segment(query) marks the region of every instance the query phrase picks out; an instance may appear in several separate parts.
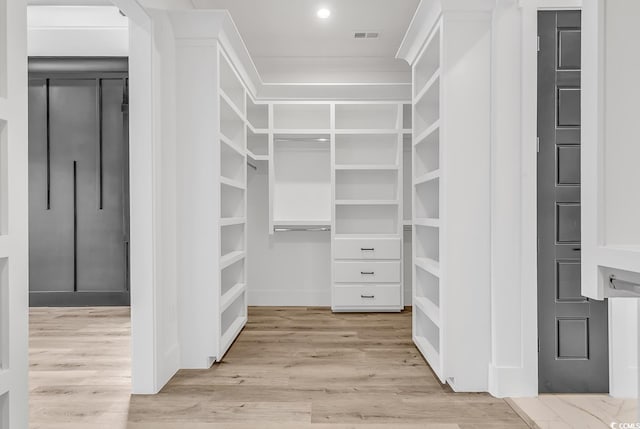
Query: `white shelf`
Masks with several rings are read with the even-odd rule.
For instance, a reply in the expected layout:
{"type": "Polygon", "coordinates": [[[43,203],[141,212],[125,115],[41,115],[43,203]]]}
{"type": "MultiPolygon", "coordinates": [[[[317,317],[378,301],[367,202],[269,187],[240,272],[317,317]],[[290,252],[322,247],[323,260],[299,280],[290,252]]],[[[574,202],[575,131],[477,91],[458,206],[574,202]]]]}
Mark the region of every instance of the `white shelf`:
{"type": "Polygon", "coordinates": [[[247,321],[247,316],[238,316],[236,319],[223,334],[220,341],[220,355],[217,359],[218,361],[222,358],[245,325],[247,321]]]}
{"type": "Polygon", "coordinates": [[[365,233],[361,234],[353,233],[341,233],[343,234],[336,233],[335,236],[336,239],[359,239],[363,238],[374,239],[397,239],[401,238],[401,234],[377,234],[365,233]]]}
{"type": "Polygon", "coordinates": [[[423,257],[415,257],[415,265],[420,268],[428,272],[437,277],[441,276],[440,275],[440,265],[438,261],[429,258],[423,257]]]}
{"type": "Polygon", "coordinates": [[[307,220],[274,220],[273,223],[274,226],[331,226],[331,220],[329,219],[317,220],[309,219],[307,220]]]}
{"type": "Polygon", "coordinates": [[[256,161],[268,161],[269,159],[269,155],[257,155],[252,152],[249,150],[247,150],[247,156],[253,160],[256,161]]]}
{"type": "Polygon", "coordinates": [[[237,107],[224,91],[221,87],[220,90],[219,88],[221,100],[222,100],[230,107],[237,116],[240,119],[244,122],[245,120],[244,115],[241,110],[237,107]]]}
{"type": "Polygon", "coordinates": [[[227,137],[224,134],[220,133],[220,141],[222,142],[241,156],[245,156],[244,155],[243,151],[239,148],[227,137]]]}
{"type": "Polygon", "coordinates": [[[248,128],[249,128],[251,132],[257,135],[265,134],[269,134],[269,129],[267,128],[256,128],[248,121],[247,120],[246,124],[248,128]]]}
{"type": "Polygon", "coordinates": [[[9,108],[8,107],[9,104],[7,98],[3,97],[0,97],[0,120],[2,120],[7,121],[8,119],[9,108]]]}
{"type": "Polygon", "coordinates": [[[242,183],[228,178],[223,176],[221,176],[219,180],[221,184],[241,190],[245,190],[246,186],[242,183]]]}
{"type": "Polygon", "coordinates": [[[440,354],[436,350],[429,342],[425,337],[419,336],[414,336],[413,339],[417,347],[425,357],[425,358],[429,363],[429,365],[436,375],[437,375],[441,382],[445,381],[441,371],[440,360],[440,354]]]}
{"type": "MultiPolygon", "coordinates": [[[[274,135],[326,135],[330,134],[331,130],[327,128],[305,129],[295,129],[290,128],[286,129],[274,129],[273,132],[274,135]]],[[[326,142],[328,145],[329,141],[326,142]]]]}
{"type": "Polygon", "coordinates": [[[430,126],[421,133],[414,139],[413,144],[415,146],[421,143],[428,137],[433,133],[440,128],[440,119],[438,119],[430,126]]]}
{"type": "Polygon", "coordinates": [[[418,308],[425,315],[438,327],[442,326],[441,325],[440,316],[440,311],[439,307],[426,298],[415,296],[414,299],[414,306],[418,308]]]}
{"type": "Polygon", "coordinates": [[[417,226],[435,227],[434,228],[440,227],[440,219],[434,218],[417,218],[413,220],[413,224],[417,226]]]}
{"type": "Polygon", "coordinates": [[[439,169],[423,175],[415,179],[414,185],[418,185],[426,183],[430,181],[435,180],[440,178],[440,169],[439,169]]]}
{"type": "Polygon", "coordinates": [[[332,130],[337,135],[350,135],[357,134],[355,135],[365,134],[363,135],[370,134],[372,135],[377,134],[391,134],[391,135],[400,133],[402,129],[396,128],[370,129],[357,129],[336,129],[332,130]]]}
{"type": "Polygon", "coordinates": [[[221,270],[244,258],[245,258],[245,252],[243,251],[234,251],[224,255],[220,258],[220,268],[221,270]]]}
{"type": "Polygon", "coordinates": [[[335,203],[337,205],[398,205],[400,201],[396,200],[336,200],[335,203]]]}
{"type": "Polygon", "coordinates": [[[415,104],[419,103],[424,96],[438,79],[440,78],[440,71],[441,70],[437,69],[425,85],[419,92],[416,96],[414,100],[414,104],[415,104]]]}
{"type": "Polygon", "coordinates": [[[387,165],[365,164],[342,164],[340,165],[335,165],[335,170],[368,170],[372,171],[381,170],[398,170],[400,166],[396,165],[387,165]]]}
{"type": "Polygon", "coordinates": [[[246,284],[242,283],[238,283],[221,296],[220,311],[222,312],[226,310],[233,302],[245,292],[246,288],[246,284]]]}
{"type": "Polygon", "coordinates": [[[246,223],[246,218],[242,217],[239,217],[235,218],[221,218],[219,221],[219,225],[222,226],[229,226],[238,225],[246,223]]]}

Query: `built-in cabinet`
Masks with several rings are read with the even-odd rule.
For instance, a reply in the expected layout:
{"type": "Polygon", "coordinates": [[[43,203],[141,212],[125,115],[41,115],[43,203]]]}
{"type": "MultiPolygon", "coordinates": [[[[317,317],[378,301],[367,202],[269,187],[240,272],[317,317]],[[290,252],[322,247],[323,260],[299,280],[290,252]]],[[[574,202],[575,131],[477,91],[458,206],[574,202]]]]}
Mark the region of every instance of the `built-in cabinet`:
{"type": "Polygon", "coordinates": [[[334,311],[399,311],[404,307],[402,282],[403,176],[403,135],[408,109],[398,102],[275,102],[269,105],[272,116],[270,127],[269,155],[270,233],[298,232],[302,231],[331,232],[333,261],[332,307],[334,311]]]}

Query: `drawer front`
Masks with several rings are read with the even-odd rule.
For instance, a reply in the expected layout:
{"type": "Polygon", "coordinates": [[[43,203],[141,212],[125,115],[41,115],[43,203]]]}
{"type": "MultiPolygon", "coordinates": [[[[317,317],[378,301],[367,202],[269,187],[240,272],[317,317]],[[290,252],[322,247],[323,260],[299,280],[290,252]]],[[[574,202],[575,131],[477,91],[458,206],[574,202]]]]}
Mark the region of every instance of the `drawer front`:
{"type": "Polygon", "coordinates": [[[336,283],[399,283],[401,278],[401,266],[400,261],[386,262],[370,262],[366,261],[350,262],[338,261],[334,263],[334,279],[336,283]]]}
{"type": "Polygon", "coordinates": [[[397,307],[401,305],[401,285],[340,285],[334,288],[333,307],[378,307],[395,306],[397,307]]]}
{"type": "Polygon", "coordinates": [[[401,239],[353,239],[347,238],[339,239],[334,240],[334,259],[400,259],[401,253],[401,239]]]}

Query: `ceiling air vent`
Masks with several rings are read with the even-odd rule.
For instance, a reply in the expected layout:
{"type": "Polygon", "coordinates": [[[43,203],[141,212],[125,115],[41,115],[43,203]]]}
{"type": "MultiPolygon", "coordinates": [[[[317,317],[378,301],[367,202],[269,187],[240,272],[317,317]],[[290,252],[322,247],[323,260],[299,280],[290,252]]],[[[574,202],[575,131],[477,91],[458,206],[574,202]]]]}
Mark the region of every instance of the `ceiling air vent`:
{"type": "Polygon", "coordinates": [[[359,32],[353,32],[355,40],[356,39],[374,39],[379,37],[379,32],[359,32]]]}

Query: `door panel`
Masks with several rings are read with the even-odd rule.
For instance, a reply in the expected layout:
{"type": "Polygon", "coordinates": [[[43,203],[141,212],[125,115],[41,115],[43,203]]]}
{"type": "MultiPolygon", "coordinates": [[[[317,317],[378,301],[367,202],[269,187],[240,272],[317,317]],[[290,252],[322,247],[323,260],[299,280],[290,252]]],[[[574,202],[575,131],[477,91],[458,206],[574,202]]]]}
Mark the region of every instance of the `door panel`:
{"type": "Polygon", "coordinates": [[[121,109],[124,87],[122,79],[100,79],[96,90],[101,94],[101,105],[102,125],[97,137],[94,133],[93,145],[85,147],[79,156],[78,169],[78,251],[77,255],[78,265],[83,268],[78,271],[78,289],[84,291],[126,291],[125,268],[125,243],[123,198],[124,194],[123,114],[121,109]]]}
{"type": "Polygon", "coordinates": [[[538,72],[538,130],[539,142],[538,167],[538,235],[539,239],[538,272],[539,382],[539,392],[608,392],[608,362],[607,305],[605,301],[592,301],[580,295],[580,242],[581,238],[580,169],[580,12],[576,11],[539,12],[539,26],[540,46],[538,72]]]}

